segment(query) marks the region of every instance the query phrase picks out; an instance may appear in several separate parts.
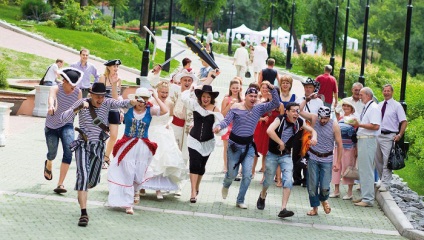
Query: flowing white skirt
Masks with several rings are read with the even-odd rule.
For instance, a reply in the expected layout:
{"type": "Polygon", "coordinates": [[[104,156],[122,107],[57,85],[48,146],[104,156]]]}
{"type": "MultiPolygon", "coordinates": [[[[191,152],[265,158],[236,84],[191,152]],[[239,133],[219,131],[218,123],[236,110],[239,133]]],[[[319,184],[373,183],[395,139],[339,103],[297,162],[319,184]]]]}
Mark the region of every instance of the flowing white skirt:
{"type": "Polygon", "coordinates": [[[122,152],[133,140],[127,142],[119,149],[117,154],[112,161],[108,169],[108,183],[109,193],[108,200],[109,206],[120,207],[129,207],[133,206],[134,198],[134,193],[139,191],[142,187],[141,184],[146,181],[146,171],[152,160],[152,153],[144,142],[140,138],[136,144],[135,144],[118,165],[118,156],[120,156],[122,152]]]}
{"type": "Polygon", "coordinates": [[[173,131],[171,127],[167,128],[163,125],[155,125],[149,127],[149,139],[159,145],[146,174],[147,180],[142,184],[142,188],[148,189],[169,191],[178,190],[184,180],[185,181],[188,177],[188,169],[176,142],[173,131]]]}

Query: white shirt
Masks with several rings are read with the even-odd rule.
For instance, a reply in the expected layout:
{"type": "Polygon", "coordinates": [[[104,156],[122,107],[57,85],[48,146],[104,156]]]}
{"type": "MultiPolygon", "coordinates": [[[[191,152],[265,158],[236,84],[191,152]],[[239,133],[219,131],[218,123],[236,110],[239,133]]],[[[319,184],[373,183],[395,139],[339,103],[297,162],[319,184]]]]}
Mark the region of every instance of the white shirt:
{"type": "MultiPolygon", "coordinates": [[[[304,108],[304,111],[311,112],[309,113],[317,114],[320,107],[324,105],[323,101],[319,98],[314,98],[316,99],[312,99],[308,102],[306,104],[304,108]]],[[[300,104],[301,103],[305,100],[305,97],[300,97],[296,99],[295,102],[300,104]]]]}
{"type": "MultiPolygon", "coordinates": [[[[362,117],[362,119],[360,119],[361,124],[366,124],[370,123],[374,124],[381,125],[381,112],[378,106],[374,101],[370,100],[370,101],[366,103],[364,109],[361,113],[362,117]]],[[[376,136],[380,134],[380,128],[377,130],[371,130],[360,127],[358,129],[357,135],[359,136],[372,135],[376,136]]]]}
{"type": "Polygon", "coordinates": [[[244,47],[240,47],[236,49],[234,56],[235,60],[234,63],[235,65],[242,66],[246,67],[248,65],[249,59],[249,55],[247,49],[244,47]]]}
{"type": "MultiPolygon", "coordinates": [[[[355,109],[354,116],[358,118],[359,119],[363,109],[365,105],[360,99],[357,101],[354,100],[353,97],[348,97],[343,99],[343,100],[347,100],[351,102],[354,106],[355,109]]],[[[344,116],[344,113],[342,108],[342,104],[338,104],[336,108],[335,107],[335,112],[341,114],[339,115],[344,116]]]]}
{"type": "Polygon", "coordinates": [[[261,69],[266,67],[266,61],[268,57],[268,54],[266,48],[265,48],[260,45],[259,45],[255,47],[254,54],[253,65],[256,67],[261,69]]]}
{"type": "MultiPolygon", "coordinates": [[[[384,116],[381,122],[381,130],[389,131],[394,132],[398,132],[399,130],[399,125],[402,121],[406,121],[406,116],[403,108],[400,103],[391,98],[392,99],[387,100],[387,102],[384,116]]],[[[380,113],[385,101],[381,101],[378,105],[380,111],[380,113]]]]}
{"type": "Polygon", "coordinates": [[[57,79],[57,75],[56,73],[58,72],[59,68],[57,64],[55,63],[51,65],[52,66],[48,68],[50,69],[48,70],[46,75],[44,79],[45,82],[51,82],[55,83],[56,77],[57,79]]]}
{"type": "Polygon", "coordinates": [[[207,35],[206,39],[206,43],[210,44],[210,42],[211,44],[213,40],[213,36],[212,32],[209,32],[207,35]]]}

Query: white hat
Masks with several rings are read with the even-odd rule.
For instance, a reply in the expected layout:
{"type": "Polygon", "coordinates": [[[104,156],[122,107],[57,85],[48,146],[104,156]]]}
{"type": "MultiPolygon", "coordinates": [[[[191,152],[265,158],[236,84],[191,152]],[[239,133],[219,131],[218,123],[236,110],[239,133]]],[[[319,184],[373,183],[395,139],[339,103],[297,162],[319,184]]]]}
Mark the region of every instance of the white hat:
{"type": "Polygon", "coordinates": [[[190,68],[186,69],[184,69],[174,77],[174,82],[179,83],[182,77],[190,77],[192,78],[193,82],[196,82],[198,79],[196,75],[192,69],[190,68]]]}
{"type": "Polygon", "coordinates": [[[132,100],[136,99],[136,97],[144,97],[149,98],[151,97],[151,93],[147,88],[141,87],[136,90],[135,94],[129,94],[128,97],[131,101],[132,100]]]}
{"type": "Polygon", "coordinates": [[[341,105],[345,104],[351,106],[352,108],[352,113],[356,112],[355,111],[355,107],[351,101],[349,99],[345,98],[341,101],[341,105]]]}

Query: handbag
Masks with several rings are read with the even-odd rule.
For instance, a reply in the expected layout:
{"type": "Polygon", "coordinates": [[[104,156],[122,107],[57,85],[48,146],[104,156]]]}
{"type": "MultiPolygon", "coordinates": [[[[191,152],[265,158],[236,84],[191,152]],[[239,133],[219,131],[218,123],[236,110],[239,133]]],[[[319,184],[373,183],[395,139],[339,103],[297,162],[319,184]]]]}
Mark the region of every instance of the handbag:
{"type": "Polygon", "coordinates": [[[357,180],[359,180],[359,174],[358,169],[352,166],[348,166],[345,171],[342,175],[343,178],[349,178],[357,180]]]}
{"type": "Polygon", "coordinates": [[[250,72],[248,68],[245,74],[245,78],[250,78],[251,77],[251,73],[250,72]]]}
{"type": "Polygon", "coordinates": [[[405,155],[403,151],[398,144],[397,145],[395,141],[393,141],[393,143],[388,160],[387,167],[388,169],[393,170],[397,170],[401,169],[405,167],[405,155]]]}
{"type": "Polygon", "coordinates": [[[44,85],[44,79],[45,77],[52,65],[50,65],[46,71],[44,75],[41,80],[40,79],[39,85],[44,85]]]}

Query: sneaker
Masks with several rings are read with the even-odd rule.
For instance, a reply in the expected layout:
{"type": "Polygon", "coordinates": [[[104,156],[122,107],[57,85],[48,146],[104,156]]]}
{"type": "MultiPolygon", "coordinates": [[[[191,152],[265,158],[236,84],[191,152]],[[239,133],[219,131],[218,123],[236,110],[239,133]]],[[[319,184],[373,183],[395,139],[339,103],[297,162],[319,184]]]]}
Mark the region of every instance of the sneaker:
{"type": "Polygon", "coordinates": [[[156,194],[158,200],[163,200],[164,198],[161,191],[158,191],[156,194]]]}
{"type": "Polygon", "coordinates": [[[343,196],[343,198],[341,199],[346,200],[352,200],[353,198],[353,194],[351,195],[347,195],[343,196]]]}
{"type": "Polygon", "coordinates": [[[243,209],[247,209],[247,205],[243,203],[238,203],[235,205],[239,208],[243,209]]]}
{"type": "Polygon", "coordinates": [[[294,212],[292,211],[286,210],[286,208],[283,209],[283,211],[282,209],[278,215],[278,217],[283,218],[290,217],[294,215],[294,212]]]}
{"type": "Polygon", "coordinates": [[[262,198],[260,193],[258,200],[257,201],[257,209],[262,210],[265,208],[265,199],[262,198]]]}
{"type": "Polygon", "coordinates": [[[222,194],[222,198],[225,199],[227,198],[228,194],[229,188],[222,187],[222,192],[221,190],[222,194]]]}

